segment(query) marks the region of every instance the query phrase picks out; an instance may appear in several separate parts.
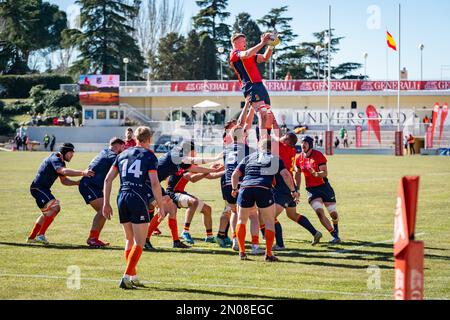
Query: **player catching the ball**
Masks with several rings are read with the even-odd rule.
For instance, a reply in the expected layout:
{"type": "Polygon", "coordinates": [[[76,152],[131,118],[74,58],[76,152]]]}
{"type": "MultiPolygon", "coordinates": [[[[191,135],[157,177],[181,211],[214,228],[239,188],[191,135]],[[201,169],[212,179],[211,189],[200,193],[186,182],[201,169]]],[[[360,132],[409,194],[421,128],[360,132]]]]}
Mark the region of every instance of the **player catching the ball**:
{"type": "Polygon", "coordinates": [[[270,98],[266,88],[262,82],[262,78],[256,64],[264,63],[269,60],[273,52],[274,45],[279,44],[279,40],[276,35],[268,33],[262,35],[259,43],[248,50],[246,36],[240,32],[232,36],[231,41],[233,48],[230,54],[230,65],[234,70],[239,80],[244,96],[251,96],[251,103],[257,114],[259,122],[259,127],[261,134],[261,139],[267,139],[267,131],[272,129],[272,123],[273,115],[271,111],[270,98]],[[268,44],[268,46],[264,54],[258,54],[259,51],[268,44]]]}

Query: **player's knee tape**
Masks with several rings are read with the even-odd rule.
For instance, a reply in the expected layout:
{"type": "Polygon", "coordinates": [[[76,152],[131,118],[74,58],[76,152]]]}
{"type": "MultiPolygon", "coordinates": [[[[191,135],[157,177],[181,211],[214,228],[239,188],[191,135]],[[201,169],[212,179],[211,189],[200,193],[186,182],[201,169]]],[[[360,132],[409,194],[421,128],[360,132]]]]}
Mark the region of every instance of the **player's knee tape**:
{"type": "Polygon", "coordinates": [[[226,205],[225,206],[223,210],[223,214],[231,213],[232,210],[230,206],[226,205]]]}
{"type": "Polygon", "coordinates": [[[54,199],[55,200],[52,200],[48,203],[47,204],[44,208],[41,209],[42,213],[46,213],[50,211],[55,208],[60,206],[60,202],[58,200],[54,199]]]}
{"type": "Polygon", "coordinates": [[[184,208],[188,208],[189,206],[189,200],[191,200],[191,197],[187,195],[181,194],[178,198],[178,203],[180,207],[184,208]]]}
{"type": "Polygon", "coordinates": [[[318,211],[316,210],[322,209],[323,211],[324,206],[322,202],[320,201],[314,201],[311,204],[311,208],[312,206],[313,210],[318,211]]]}
{"type": "Polygon", "coordinates": [[[326,207],[329,213],[334,212],[336,212],[337,209],[336,204],[332,204],[327,206],[326,207]]]}

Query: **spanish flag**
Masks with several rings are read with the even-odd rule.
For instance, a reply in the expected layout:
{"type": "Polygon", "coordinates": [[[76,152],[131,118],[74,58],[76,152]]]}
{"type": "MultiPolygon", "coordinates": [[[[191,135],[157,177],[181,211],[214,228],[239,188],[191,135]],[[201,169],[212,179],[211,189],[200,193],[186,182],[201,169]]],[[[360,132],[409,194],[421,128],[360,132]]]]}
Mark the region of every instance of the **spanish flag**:
{"type": "Polygon", "coordinates": [[[387,31],[387,43],[388,47],[389,47],[395,51],[397,51],[397,48],[396,43],[394,39],[391,34],[387,31]]]}

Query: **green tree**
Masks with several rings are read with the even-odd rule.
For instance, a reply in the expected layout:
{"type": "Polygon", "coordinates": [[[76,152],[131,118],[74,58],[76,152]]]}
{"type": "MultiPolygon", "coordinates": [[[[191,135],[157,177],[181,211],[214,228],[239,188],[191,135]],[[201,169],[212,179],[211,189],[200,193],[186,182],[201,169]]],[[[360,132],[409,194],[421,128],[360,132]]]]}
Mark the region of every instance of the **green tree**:
{"type": "MultiPolygon", "coordinates": [[[[326,79],[328,72],[328,30],[323,30],[323,31],[312,33],[316,41],[310,42],[303,42],[300,44],[301,50],[305,52],[304,59],[305,68],[306,73],[305,78],[314,79],[320,78],[321,79],[326,79]],[[321,50],[316,50],[317,47],[321,50]]],[[[331,66],[331,77],[335,79],[337,78],[356,77],[352,73],[356,70],[360,69],[362,65],[358,63],[350,62],[346,62],[336,66],[331,66]]],[[[340,51],[339,46],[341,41],[345,37],[339,37],[334,35],[334,28],[331,31],[331,43],[330,50],[331,56],[340,51]]]]}
{"type": "Polygon", "coordinates": [[[230,37],[230,30],[228,25],[223,22],[223,21],[230,16],[230,12],[225,11],[228,5],[228,0],[197,0],[196,3],[201,9],[197,15],[193,17],[194,27],[197,31],[198,29],[203,36],[205,32],[210,36],[217,45],[225,45],[225,41],[228,41],[230,37]]]}
{"type": "Polygon", "coordinates": [[[188,34],[186,40],[184,53],[185,57],[185,71],[186,69],[188,79],[197,80],[203,79],[204,74],[199,66],[201,61],[200,38],[198,34],[195,30],[191,30],[188,34]]]}
{"type": "Polygon", "coordinates": [[[64,31],[65,43],[75,44],[80,53],[79,58],[70,69],[72,73],[88,73],[119,74],[123,77],[125,73],[123,59],[128,57],[129,61],[127,68],[128,74],[128,79],[139,79],[144,65],[144,59],[138,46],[135,39],[131,36],[134,31],[132,24],[133,19],[138,13],[138,6],[129,4],[124,0],[77,0],[76,3],[81,6],[80,23],[81,29],[72,29],[64,31]]]}
{"type": "Polygon", "coordinates": [[[204,35],[202,39],[201,38],[200,53],[201,55],[199,69],[200,67],[202,78],[208,80],[213,80],[217,79],[217,59],[216,48],[213,39],[208,36],[209,35],[204,35]]]}
{"type": "Polygon", "coordinates": [[[193,26],[199,33],[202,40],[206,40],[205,46],[206,44],[208,46],[208,50],[212,50],[212,52],[204,52],[203,57],[207,58],[207,61],[201,61],[202,66],[205,63],[213,69],[206,70],[205,76],[207,75],[206,79],[217,79],[219,75],[217,73],[215,77],[211,78],[211,70],[218,72],[219,55],[217,53],[217,48],[222,47],[224,48],[225,54],[229,54],[231,33],[229,24],[224,23],[224,20],[230,16],[230,13],[226,11],[228,4],[228,0],[197,0],[196,4],[201,8],[197,15],[193,16],[193,26]],[[215,64],[214,66],[211,58],[213,54],[215,64]],[[209,40],[212,40],[213,46],[210,46],[209,40]]]}
{"type": "Polygon", "coordinates": [[[185,48],[186,42],[185,38],[177,33],[172,32],[167,34],[165,37],[161,38],[158,48],[158,56],[152,55],[148,58],[151,62],[152,72],[152,78],[156,80],[186,80],[189,76],[189,71],[185,68],[186,60],[186,53],[185,48]]]}
{"type": "Polygon", "coordinates": [[[33,52],[44,49],[54,50],[60,47],[61,37],[62,31],[67,28],[67,18],[65,12],[59,10],[58,6],[39,0],[0,0],[0,66],[0,73],[13,74],[22,74],[29,71],[28,64],[28,59],[33,52]]]}
{"type": "MultiPolygon", "coordinates": [[[[280,37],[281,43],[274,51],[276,58],[276,77],[278,78],[284,76],[289,71],[293,70],[296,66],[292,62],[301,58],[296,50],[297,48],[292,43],[298,37],[293,31],[290,24],[293,19],[292,17],[286,17],[285,15],[288,11],[288,6],[281,6],[283,7],[270,9],[270,12],[256,21],[264,28],[263,32],[271,32],[276,31],[280,37]]],[[[268,71],[269,67],[265,69],[267,70],[265,77],[270,78],[268,71]]]]}

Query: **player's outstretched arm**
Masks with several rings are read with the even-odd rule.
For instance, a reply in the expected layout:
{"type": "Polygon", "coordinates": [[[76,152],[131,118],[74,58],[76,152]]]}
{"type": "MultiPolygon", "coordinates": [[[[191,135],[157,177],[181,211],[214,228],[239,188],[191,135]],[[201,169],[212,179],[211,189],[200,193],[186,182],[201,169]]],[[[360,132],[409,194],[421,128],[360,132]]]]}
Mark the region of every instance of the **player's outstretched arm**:
{"type": "Polygon", "coordinates": [[[209,168],[207,168],[199,166],[194,166],[190,169],[191,173],[198,173],[207,174],[219,171],[221,168],[221,166],[214,165],[209,168]]]}
{"type": "Polygon", "coordinates": [[[261,35],[261,39],[260,43],[249,49],[245,51],[241,51],[238,56],[242,59],[247,59],[252,57],[256,55],[267,43],[270,39],[270,34],[266,33],[266,34],[261,35]]]}
{"type": "Polygon", "coordinates": [[[216,156],[214,157],[185,157],[182,159],[182,163],[187,164],[193,164],[197,165],[206,164],[218,161],[222,159],[223,157],[223,151],[216,156]]]}
{"type": "Polygon", "coordinates": [[[186,173],[182,176],[190,182],[195,183],[207,177],[210,173],[192,173],[188,172],[190,173],[186,173]]]}
{"type": "Polygon", "coordinates": [[[105,179],[104,184],[103,192],[104,194],[104,202],[102,212],[103,216],[107,219],[110,220],[113,214],[111,204],[110,206],[110,201],[112,186],[113,180],[117,177],[118,173],[118,172],[117,168],[113,167],[111,167],[105,179]]]}
{"type": "Polygon", "coordinates": [[[63,185],[66,186],[76,186],[80,184],[80,182],[79,180],[77,181],[72,180],[64,176],[60,176],[60,180],[63,185]]]}
{"type": "Polygon", "coordinates": [[[251,95],[248,95],[245,100],[245,104],[243,109],[238,119],[237,124],[242,127],[246,124],[248,116],[248,113],[249,107],[251,104],[251,95]]]}
{"type": "Polygon", "coordinates": [[[209,179],[211,180],[220,178],[225,175],[225,170],[222,170],[222,171],[211,173],[210,173],[204,178],[209,179]]]}
{"type": "Polygon", "coordinates": [[[58,174],[64,176],[69,176],[73,177],[80,176],[88,177],[92,177],[96,174],[92,171],[87,169],[82,171],[83,170],[77,170],[66,168],[59,168],[57,171],[58,174]]]}
{"type": "Polygon", "coordinates": [[[153,171],[149,173],[149,180],[150,178],[152,192],[154,196],[156,202],[159,209],[159,220],[162,221],[166,215],[164,209],[164,202],[162,194],[161,187],[158,177],[157,172],[153,171]]]}
{"type": "Polygon", "coordinates": [[[264,63],[268,61],[272,55],[273,53],[273,48],[272,46],[268,46],[264,54],[263,55],[259,54],[257,56],[257,63],[264,63]]]}

